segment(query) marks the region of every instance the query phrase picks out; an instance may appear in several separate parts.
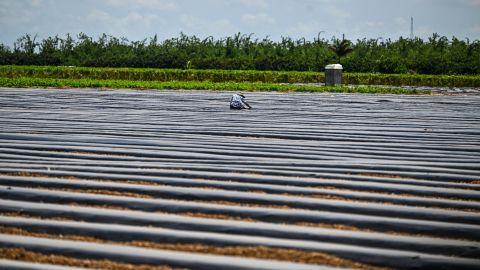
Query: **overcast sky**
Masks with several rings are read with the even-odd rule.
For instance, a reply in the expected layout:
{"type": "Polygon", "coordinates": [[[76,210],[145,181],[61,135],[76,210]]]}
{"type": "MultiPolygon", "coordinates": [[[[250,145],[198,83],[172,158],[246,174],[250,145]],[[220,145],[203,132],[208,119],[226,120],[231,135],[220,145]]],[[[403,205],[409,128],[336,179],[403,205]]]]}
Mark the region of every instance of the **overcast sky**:
{"type": "Polygon", "coordinates": [[[103,33],[119,37],[125,37],[131,41],[142,40],[157,34],[160,40],[179,36],[179,32],[204,38],[211,36],[218,38],[230,36],[238,32],[245,34],[254,33],[254,38],[262,39],[267,36],[276,41],[282,36],[288,36],[297,39],[304,37],[308,40],[313,40],[321,30],[322,38],[341,37],[344,32],[346,38],[354,40],[365,38],[391,38],[395,40],[400,36],[410,37],[410,17],[414,17],[414,35],[423,38],[429,37],[433,33],[463,39],[480,39],[480,0],[0,0],[0,42],[11,46],[16,39],[26,33],[36,35],[40,38],[58,35],[63,37],[68,33],[75,37],[80,31],[96,38],[103,33]]]}

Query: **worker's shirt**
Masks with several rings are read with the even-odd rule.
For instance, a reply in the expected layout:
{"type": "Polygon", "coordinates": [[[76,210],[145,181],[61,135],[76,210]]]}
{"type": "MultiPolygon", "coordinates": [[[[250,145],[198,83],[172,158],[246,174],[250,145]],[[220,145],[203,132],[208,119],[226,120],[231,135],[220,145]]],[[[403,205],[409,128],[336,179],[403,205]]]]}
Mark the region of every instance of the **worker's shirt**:
{"type": "Polygon", "coordinates": [[[230,106],[231,108],[240,109],[245,109],[248,107],[245,105],[244,98],[237,94],[234,94],[231,99],[230,102],[230,106]]]}

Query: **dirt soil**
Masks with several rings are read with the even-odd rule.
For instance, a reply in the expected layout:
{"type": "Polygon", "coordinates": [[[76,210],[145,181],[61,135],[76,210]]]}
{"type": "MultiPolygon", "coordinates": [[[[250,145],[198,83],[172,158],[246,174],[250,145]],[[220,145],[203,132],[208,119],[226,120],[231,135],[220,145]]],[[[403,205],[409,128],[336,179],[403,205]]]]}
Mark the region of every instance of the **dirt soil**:
{"type": "MultiPolygon", "coordinates": [[[[0,226],[0,233],[56,239],[104,243],[119,244],[147,248],[166,250],[170,250],[210,254],[247,257],[252,258],[294,262],[301,263],[353,268],[358,269],[371,269],[378,270],[387,268],[381,268],[344,259],[324,253],[284,248],[277,248],[261,246],[212,246],[201,244],[181,244],[159,243],[143,241],[116,242],[87,236],[73,235],[58,235],[34,232],[12,227],[8,227],[0,226]]],[[[24,259],[28,253],[19,253],[24,255],[19,257],[7,257],[10,259],[24,259]]],[[[33,257],[40,256],[37,254],[28,254],[33,257]]],[[[169,268],[159,268],[162,269],[171,269],[169,268]]],[[[116,269],[114,268],[105,268],[108,269],[116,269]]]]}

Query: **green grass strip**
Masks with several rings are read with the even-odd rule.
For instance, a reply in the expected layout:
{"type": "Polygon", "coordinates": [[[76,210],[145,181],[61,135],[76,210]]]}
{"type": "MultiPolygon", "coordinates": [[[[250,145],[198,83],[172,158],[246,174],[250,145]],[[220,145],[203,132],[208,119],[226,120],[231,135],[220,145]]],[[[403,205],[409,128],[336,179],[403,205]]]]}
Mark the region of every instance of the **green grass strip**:
{"type": "Polygon", "coordinates": [[[46,87],[69,88],[96,88],[129,89],[174,89],[197,90],[224,90],[247,91],[271,91],[294,92],[336,92],[359,93],[403,94],[430,94],[429,91],[412,90],[399,88],[360,86],[356,87],[342,86],[295,85],[291,84],[257,83],[245,82],[241,83],[235,82],[224,82],[194,81],[172,81],[168,82],[148,81],[112,80],[80,79],[64,79],[42,78],[30,78],[26,77],[14,78],[10,78],[0,77],[0,87],[46,87]]]}
{"type": "MultiPolygon", "coordinates": [[[[175,81],[198,81],[221,82],[252,82],[275,83],[320,83],[325,82],[325,74],[320,72],[276,71],[234,70],[200,70],[190,69],[186,70],[176,69],[126,68],[108,68],[48,66],[8,66],[0,66],[0,77],[16,78],[21,77],[69,79],[125,80],[138,81],[160,81],[164,82],[175,81]]],[[[400,74],[358,73],[343,72],[343,81],[345,84],[368,85],[413,86],[450,87],[480,87],[480,75],[434,75],[400,74]]]]}

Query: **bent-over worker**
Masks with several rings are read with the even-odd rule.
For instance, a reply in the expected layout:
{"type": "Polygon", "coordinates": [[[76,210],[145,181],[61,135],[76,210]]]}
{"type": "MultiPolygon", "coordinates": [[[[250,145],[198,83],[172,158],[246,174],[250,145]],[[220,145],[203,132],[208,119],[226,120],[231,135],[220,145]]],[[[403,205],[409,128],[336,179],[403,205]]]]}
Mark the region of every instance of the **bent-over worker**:
{"type": "Polygon", "coordinates": [[[253,108],[245,101],[245,96],[241,93],[239,94],[235,94],[231,97],[230,104],[230,109],[249,109],[253,108]]]}

